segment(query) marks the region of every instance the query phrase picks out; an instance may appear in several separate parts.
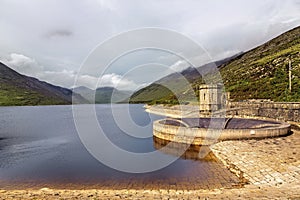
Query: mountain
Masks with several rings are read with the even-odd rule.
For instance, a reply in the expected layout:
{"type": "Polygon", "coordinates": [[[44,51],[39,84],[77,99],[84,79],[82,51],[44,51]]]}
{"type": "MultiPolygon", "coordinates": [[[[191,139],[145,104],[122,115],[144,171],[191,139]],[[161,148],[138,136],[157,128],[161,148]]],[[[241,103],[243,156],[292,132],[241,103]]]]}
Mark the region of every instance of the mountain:
{"type": "Polygon", "coordinates": [[[297,27],[250,51],[241,55],[226,65],[222,65],[220,70],[223,77],[223,81],[226,87],[226,90],[230,92],[232,98],[236,100],[255,99],[270,99],[274,101],[300,101],[300,27],[297,27]],[[289,61],[291,61],[292,67],[292,73],[293,77],[292,82],[292,92],[289,92],[289,82],[288,75],[289,61]]]}
{"type": "MultiPolygon", "coordinates": [[[[227,91],[231,93],[231,98],[236,101],[250,99],[270,99],[274,101],[300,101],[300,26],[279,36],[260,46],[249,51],[224,60],[216,63],[221,74],[223,82],[227,91]],[[288,89],[289,60],[292,64],[292,93],[288,89]]],[[[164,78],[155,82],[147,87],[140,90],[133,94],[130,101],[133,103],[149,103],[153,102],[166,103],[176,103],[178,99],[174,96],[181,97],[188,96],[192,91],[188,89],[187,84],[183,84],[183,78],[179,78],[178,74],[172,74],[164,78]],[[173,92],[160,85],[162,84],[173,91],[173,92]]],[[[202,78],[197,71],[189,68],[181,73],[190,83],[194,91],[198,94],[197,86],[204,82],[202,78]]],[[[207,74],[206,79],[211,83],[216,83],[215,76],[207,74]]],[[[208,70],[210,64],[197,68],[200,70],[208,70]]]]}
{"type": "Polygon", "coordinates": [[[111,103],[113,103],[126,102],[126,101],[130,96],[132,92],[119,90],[115,88],[111,87],[105,87],[97,88],[96,91],[86,87],[82,86],[73,89],[73,91],[79,94],[90,101],[92,103],[94,102],[98,104],[111,103]],[[95,94],[95,99],[93,99],[93,94],[95,94]]]}
{"type": "Polygon", "coordinates": [[[93,102],[92,99],[92,95],[94,92],[95,91],[89,88],[84,86],[80,86],[80,87],[73,88],[72,91],[77,94],[81,95],[83,97],[87,100],[89,101],[87,102],[93,102]]]}
{"type": "Polygon", "coordinates": [[[96,98],[96,103],[116,103],[123,102],[130,97],[131,93],[130,91],[125,91],[119,90],[115,88],[111,87],[101,87],[103,88],[98,88],[96,91],[95,100],[96,98]]]}
{"type": "Polygon", "coordinates": [[[192,92],[194,92],[198,95],[197,87],[192,84],[201,79],[201,74],[205,74],[210,71],[212,67],[220,66],[241,55],[242,53],[237,54],[237,55],[211,63],[206,64],[198,68],[190,67],[184,70],[179,73],[173,73],[153,83],[146,87],[139,90],[132,95],[130,99],[130,103],[168,103],[173,104],[178,102],[176,97],[181,97],[186,101],[194,101],[194,96],[192,92]],[[189,91],[190,85],[194,88],[194,91],[189,91]]]}
{"type": "MultiPolygon", "coordinates": [[[[8,106],[13,105],[17,106],[24,105],[49,105],[72,104],[72,96],[73,92],[68,89],[52,85],[34,78],[23,75],[11,69],[2,63],[0,61],[0,106],[8,106]]],[[[75,94],[75,99],[77,103],[84,103],[87,101],[79,95],[75,94]]]]}

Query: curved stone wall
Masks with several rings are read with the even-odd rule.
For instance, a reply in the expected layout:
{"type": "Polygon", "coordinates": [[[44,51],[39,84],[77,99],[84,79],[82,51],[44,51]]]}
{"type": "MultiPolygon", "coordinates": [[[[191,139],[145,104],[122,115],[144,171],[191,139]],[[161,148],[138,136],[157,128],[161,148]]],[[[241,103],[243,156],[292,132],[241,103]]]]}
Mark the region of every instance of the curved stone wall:
{"type": "Polygon", "coordinates": [[[213,129],[199,128],[187,127],[175,125],[164,124],[164,120],[159,120],[154,122],[153,127],[153,132],[154,136],[164,140],[177,142],[180,143],[186,143],[196,145],[210,145],[219,141],[229,140],[233,140],[252,139],[273,137],[284,136],[289,134],[291,130],[290,124],[286,123],[282,123],[276,122],[279,124],[272,126],[259,128],[241,129],[213,129]]]}

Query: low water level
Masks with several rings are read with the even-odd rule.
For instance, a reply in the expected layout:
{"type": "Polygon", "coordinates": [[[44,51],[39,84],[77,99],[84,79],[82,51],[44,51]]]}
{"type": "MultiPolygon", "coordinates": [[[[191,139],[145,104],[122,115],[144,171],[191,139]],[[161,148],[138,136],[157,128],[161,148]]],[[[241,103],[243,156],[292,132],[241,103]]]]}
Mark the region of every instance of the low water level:
{"type": "MultiPolygon", "coordinates": [[[[94,187],[101,188],[133,188],[158,187],[162,188],[166,187],[187,188],[212,188],[221,186],[230,187],[240,181],[232,174],[218,161],[213,158],[212,154],[209,159],[198,160],[188,155],[189,151],[183,156],[170,165],[158,171],[141,174],[128,173],[117,171],[106,166],[94,158],[86,149],[81,142],[75,127],[72,112],[72,106],[39,106],[35,107],[0,107],[0,188],[22,188],[26,187],[35,188],[45,187],[82,188],[94,187]]],[[[107,136],[110,140],[121,148],[130,151],[139,153],[155,151],[165,144],[152,138],[152,123],[151,119],[160,119],[160,117],[151,115],[145,112],[142,105],[129,105],[131,116],[133,121],[140,126],[145,127],[143,135],[150,136],[144,139],[135,138],[124,133],[115,123],[111,112],[110,105],[96,105],[97,116],[102,128],[106,130],[107,136]]],[[[113,105],[115,109],[120,111],[124,110],[127,105],[113,105]]],[[[163,151],[159,153],[172,157],[177,156],[176,154],[163,151]]],[[[111,152],[105,152],[109,155],[111,152]]],[[[190,151],[195,154],[194,150],[190,151]]],[[[177,150],[170,150],[173,152],[177,150]]]]}

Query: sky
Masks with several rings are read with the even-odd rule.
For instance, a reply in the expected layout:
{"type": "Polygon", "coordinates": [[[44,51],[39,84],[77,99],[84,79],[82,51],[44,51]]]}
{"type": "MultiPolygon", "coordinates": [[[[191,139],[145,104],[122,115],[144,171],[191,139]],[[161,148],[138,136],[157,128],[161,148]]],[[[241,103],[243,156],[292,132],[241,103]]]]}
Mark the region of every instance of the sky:
{"type": "MultiPolygon", "coordinates": [[[[94,84],[101,80],[101,86],[112,86],[126,90],[134,90],[144,86],[172,72],[181,70],[189,66],[186,62],[169,52],[147,49],[130,53],[117,59],[104,74],[99,76],[91,71],[84,74],[78,74],[81,66],[95,48],[104,42],[117,35],[131,30],[152,27],[171,30],[190,38],[202,46],[213,61],[228,57],[240,52],[248,50],[263,43],[288,30],[300,25],[300,0],[205,0],[148,0],[143,1],[137,0],[28,0],[24,1],[16,0],[0,0],[0,60],[10,67],[23,74],[35,77],[53,84],[69,88],[73,87],[75,78],[79,78],[82,85],[92,88],[99,86],[94,84]]],[[[95,61],[93,65],[98,66],[101,61],[95,61]]],[[[200,63],[205,64],[208,60],[203,59],[200,63]]],[[[122,43],[115,46],[117,48],[121,47],[122,43]]]]}

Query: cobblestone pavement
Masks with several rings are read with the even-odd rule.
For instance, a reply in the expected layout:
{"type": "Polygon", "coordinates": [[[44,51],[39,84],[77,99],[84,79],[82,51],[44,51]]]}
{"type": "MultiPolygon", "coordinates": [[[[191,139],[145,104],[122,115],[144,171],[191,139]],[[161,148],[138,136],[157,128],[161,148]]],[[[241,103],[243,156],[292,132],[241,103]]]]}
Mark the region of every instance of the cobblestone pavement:
{"type": "Polygon", "coordinates": [[[53,190],[45,188],[38,190],[29,191],[27,190],[3,191],[0,190],[0,199],[44,199],[117,199],[180,199],[300,199],[299,191],[300,187],[299,185],[286,186],[278,187],[260,187],[248,185],[244,188],[236,189],[225,189],[203,190],[175,190],[171,189],[167,190],[53,190]]]}
{"type": "Polygon", "coordinates": [[[294,134],[286,137],[260,140],[232,141],[221,142],[212,147],[213,152],[231,171],[250,183],[241,188],[226,189],[226,188],[199,190],[195,189],[189,190],[183,190],[178,188],[174,189],[145,189],[99,190],[53,190],[45,188],[38,190],[0,190],[0,199],[300,199],[300,154],[299,150],[300,144],[300,130],[294,130],[294,134]]]}
{"type": "Polygon", "coordinates": [[[300,184],[300,131],[295,131],[291,136],[277,138],[260,140],[236,141],[228,141],[219,143],[213,146],[212,150],[217,157],[223,161],[225,165],[232,169],[237,175],[242,176],[250,182],[251,184],[259,186],[264,185],[273,186],[277,186],[285,184],[300,184]]]}

